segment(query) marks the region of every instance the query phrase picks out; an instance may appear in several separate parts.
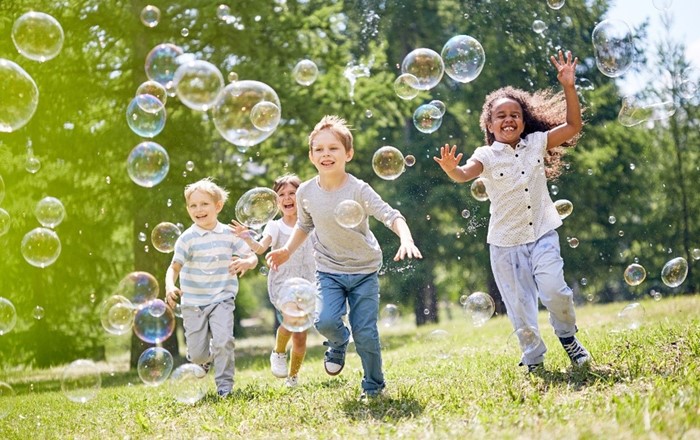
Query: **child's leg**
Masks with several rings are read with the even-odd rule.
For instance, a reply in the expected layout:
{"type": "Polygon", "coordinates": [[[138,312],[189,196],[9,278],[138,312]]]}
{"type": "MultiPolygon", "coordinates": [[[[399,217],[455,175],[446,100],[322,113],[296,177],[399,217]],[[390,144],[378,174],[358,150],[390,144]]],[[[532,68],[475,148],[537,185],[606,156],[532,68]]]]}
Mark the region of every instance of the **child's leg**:
{"type": "MultiPolygon", "coordinates": [[[[506,307],[508,316],[515,330],[530,326],[539,332],[537,320],[538,314],[538,290],[533,275],[530,255],[533,244],[507,247],[490,246],[490,257],[493,275],[506,307]]],[[[540,342],[534,349],[522,354],[521,362],[526,365],[533,365],[542,363],[547,349],[540,337],[540,342]]]]}
{"type": "Polygon", "coordinates": [[[341,319],[346,314],[346,292],[343,280],[347,275],[318,272],[318,278],[320,290],[322,297],[322,308],[320,313],[315,322],[315,326],[319,333],[328,339],[328,344],[331,348],[344,351],[347,345],[350,336],[350,332],[341,319]]]}
{"type": "Polygon", "coordinates": [[[211,360],[210,345],[210,337],[208,319],[208,314],[198,306],[187,306],[182,308],[183,323],[187,352],[187,359],[191,362],[197,364],[205,364],[211,360]]]}
{"type": "Polygon", "coordinates": [[[293,333],[284,327],[285,326],[280,325],[277,330],[276,337],[274,352],[277,353],[286,353],[286,348],[289,341],[292,337],[293,333]]]}
{"type": "Polygon", "coordinates": [[[292,334],[292,339],[291,360],[290,365],[289,376],[296,376],[300,369],[306,353],[307,332],[305,331],[303,332],[296,332],[292,334]]]}
{"type": "Polygon", "coordinates": [[[350,309],[349,319],[357,352],[361,359],[363,367],[364,375],[362,382],[362,387],[365,392],[371,394],[380,392],[385,386],[382,364],[381,349],[377,324],[377,320],[379,309],[379,284],[377,272],[370,274],[349,275],[352,283],[348,283],[348,301],[350,309]]]}
{"type": "Polygon", "coordinates": [[[573,336],[576,332],[576,321],[572,291],[566,283],[563,270],[564,263],[560,253],[559,237],[556,231],[551,231],[543,236],[536,242],[532,252],[533,273],[540,293],[540,299],[549,312],[551,323],[557,336],[561,338],[573,336]]]}
{"type": "Polygon", "coordinates": [[[233,380],[235,372],[234,357],[235,340],[233,336],[234,320],[233,314],[235,307],[233,298],[214,305],[213,304],[209,317],[209,325],[211,329],[212,337],[212,353],[217,391],[223,391],[230,392],[233,386],[233,380]]]}

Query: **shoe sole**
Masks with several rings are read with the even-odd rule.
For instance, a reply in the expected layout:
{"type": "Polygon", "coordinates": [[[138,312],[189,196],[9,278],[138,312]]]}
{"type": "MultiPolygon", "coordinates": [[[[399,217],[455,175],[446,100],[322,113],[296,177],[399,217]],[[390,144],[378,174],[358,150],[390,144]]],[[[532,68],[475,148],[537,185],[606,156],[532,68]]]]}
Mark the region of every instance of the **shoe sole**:
{"type": "Polygon", "coordinates": [[[324,368],[327,374],[331,376],[336,376],[340,374],[343,370],[344,368],[344,364],[337,372],[333,372],[329,371],[325,365],[324,363],[324,368]]]}

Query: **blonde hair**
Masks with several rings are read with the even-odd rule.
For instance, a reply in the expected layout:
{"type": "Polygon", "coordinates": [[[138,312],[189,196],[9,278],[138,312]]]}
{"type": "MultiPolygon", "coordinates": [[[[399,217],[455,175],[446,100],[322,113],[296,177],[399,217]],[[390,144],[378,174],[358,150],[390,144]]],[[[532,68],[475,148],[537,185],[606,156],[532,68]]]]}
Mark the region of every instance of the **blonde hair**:
{"type": "Polygon", "coordinates": [[[277,193],[280,189],[288,184],[294,186],[292,187],[297,188],[300,186],[301,182],[300,178],[294,174],[285,174],[285,175],[278,177],[274,182],[272,189],[277,193]]]}
{"type": "Polygon", "coordinates": [[[211,177],[208,177],[187,185],[184,190],[184,195],[187,202],[190,196],[196,191],[201,191],[211,196],[215,202],[220,202],[225,203],[229,197],[229,192],[215,183],[211,177]]]}
{"type": "Polygon", "coordinates": [[[309,148],[311,151],[313,140],[320,131],[327,129],[329,130],[340,140],[344,147],[346,152],[353,150],[353,136],[347,123],[344,119],[336,115],[326,115],[319,121],[309,135],[308,140],[309,148]]]}

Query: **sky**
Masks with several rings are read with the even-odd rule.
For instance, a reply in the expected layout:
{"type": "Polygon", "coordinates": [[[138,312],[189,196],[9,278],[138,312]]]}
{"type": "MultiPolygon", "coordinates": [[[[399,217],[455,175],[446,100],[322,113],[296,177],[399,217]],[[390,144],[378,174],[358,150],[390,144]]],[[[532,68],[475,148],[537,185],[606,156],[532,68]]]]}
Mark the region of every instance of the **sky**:
{"type": "MultiPolygon", "coordinates": [[[[647,55],[652,63],[657,43],[662,40],[666,32],[661,19],[662,13],[657,7],[668,6],[668,11],[672,18],[671,34],[676,41],[684,43],[686,48],[686,57],[694,66],[696,79],[700,70],[700,0],[611,0],[612,5],[606,17],[610,19],[621,19],[628,23],[632,29],[641,24],[645,19],[649,19],[649,27],[647,55]]],[[[642,88],[649,78],[627,75],[622,76],[620,81],[624,90],[631,93],[642,88]]]]}

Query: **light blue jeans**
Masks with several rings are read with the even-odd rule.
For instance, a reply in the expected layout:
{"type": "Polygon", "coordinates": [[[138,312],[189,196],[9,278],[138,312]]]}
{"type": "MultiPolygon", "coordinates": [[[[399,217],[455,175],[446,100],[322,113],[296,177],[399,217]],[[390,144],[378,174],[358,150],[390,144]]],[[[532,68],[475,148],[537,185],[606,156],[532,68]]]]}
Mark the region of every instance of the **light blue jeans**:
{"type": "Polygon", "coordinates": [[[345,351],[350,337],[350,331],[344,324],[342,320],[349,306],[349,320],[356,349],[362,363],[364,374],[362,382],[362,389],[371,394],[380,392],[385,386],[382,364],[381,349],[377,324],[379,308],[379,284],[377,272],[366,274],[334,274],[322,272],[316,272],[322,298],[322,309],[315,322],[315,327],[322,335],[328,339],[328,345],[332,348],[345,351]]]}
{"type": "MultiPolygon", "coordinates": [[[[549,312],[549,320],[559,338],[572,336],[577,332],[572,290],[565,282],[563,270],[564,262],[560,255],[559,235],[554,229],[531,243],[507,247],[490,245],[490,258],[494,277],[506,307],[508,316],[515,330],[528,326],[532,327],[539,332],[537,320],[538,312],[538,298],[549,312]]],[[[539,345],[522,354],[522,363],[528,365],[542,363],[547,349],[540,337],[539,345]]]]}

